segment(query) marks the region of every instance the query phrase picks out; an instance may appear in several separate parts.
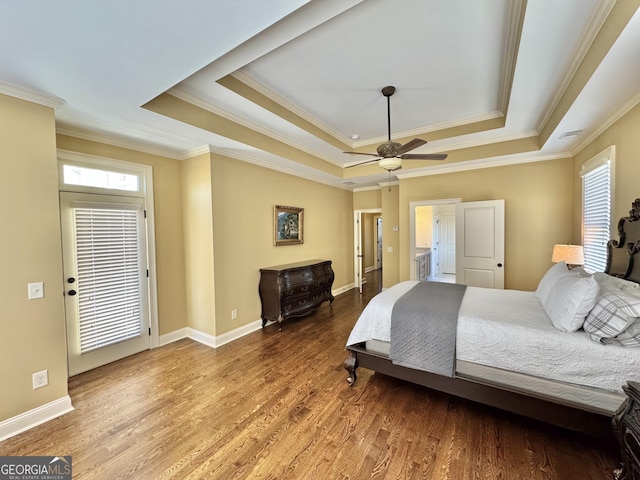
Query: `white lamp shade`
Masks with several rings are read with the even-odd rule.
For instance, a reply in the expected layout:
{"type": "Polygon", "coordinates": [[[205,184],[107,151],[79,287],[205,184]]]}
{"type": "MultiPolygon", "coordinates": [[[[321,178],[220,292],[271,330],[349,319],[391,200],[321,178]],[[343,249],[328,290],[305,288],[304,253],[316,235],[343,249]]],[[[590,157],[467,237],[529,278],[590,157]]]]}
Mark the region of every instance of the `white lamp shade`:
{"type": "Polygon", "coordinates": [[[584,253],[583,246],[579,245],[560,244],[553,247],[552,262],[557,263],[563,260],[568,265],[584,265],[584,253]]]}

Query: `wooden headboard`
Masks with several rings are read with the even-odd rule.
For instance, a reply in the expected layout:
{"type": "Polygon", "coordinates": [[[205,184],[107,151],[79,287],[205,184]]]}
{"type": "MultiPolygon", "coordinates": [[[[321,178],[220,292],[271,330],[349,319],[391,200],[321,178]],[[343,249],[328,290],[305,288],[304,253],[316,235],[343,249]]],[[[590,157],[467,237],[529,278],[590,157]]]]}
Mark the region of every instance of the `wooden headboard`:
{"type": "Polygon", "coordinates": [[[640,197],[633,202],[628,217],[621,217],[618,223],[618,230],[619,240],[610,240],[607,245],[607,264],[605,272],[613,276],[624,278],[640,284],[640,254],[636,260],[636,255],[640,250],[640,197]]]}

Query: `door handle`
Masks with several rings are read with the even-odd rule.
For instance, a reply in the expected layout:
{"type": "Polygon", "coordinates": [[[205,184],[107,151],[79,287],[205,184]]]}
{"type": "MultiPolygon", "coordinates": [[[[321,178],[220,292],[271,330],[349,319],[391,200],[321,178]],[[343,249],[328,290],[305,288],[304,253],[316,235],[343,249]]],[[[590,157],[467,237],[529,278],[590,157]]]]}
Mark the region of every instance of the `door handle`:
{"type": "Polygon", "coordinates": [[[502,263],[498,263],[497,266],[497,267],[501,267],[504,265],[502,263]]]}
{"type": "Polygon", "coordinates": [[[76,291],[72,289],[73,290],[69,290],[68,295],[73,296],[74,296],[78,293],[76,291]]]}

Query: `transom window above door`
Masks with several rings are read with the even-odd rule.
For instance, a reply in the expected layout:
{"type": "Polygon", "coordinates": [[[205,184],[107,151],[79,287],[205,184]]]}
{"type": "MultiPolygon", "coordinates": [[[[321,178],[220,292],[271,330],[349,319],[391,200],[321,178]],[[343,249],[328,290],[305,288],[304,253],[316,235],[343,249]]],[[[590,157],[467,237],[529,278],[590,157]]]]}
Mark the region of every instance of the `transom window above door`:
{"type": "Polygon", "coordinates": [[[62,169],[62,182],[67,185],[72,185],[135,192],[140,191],[140,186],[139,175],[130,173],[104,170],[69,164],[63,164],[62,169]]]}
{"type": "Polygon", "coordinates": [[[123,196],[144,197],[148,196],[151,180],[151,167],[108,158],[97,157],[58,150],[58,174],[60,191],[70,191],[84,193],[110,194],[123,196]]]}

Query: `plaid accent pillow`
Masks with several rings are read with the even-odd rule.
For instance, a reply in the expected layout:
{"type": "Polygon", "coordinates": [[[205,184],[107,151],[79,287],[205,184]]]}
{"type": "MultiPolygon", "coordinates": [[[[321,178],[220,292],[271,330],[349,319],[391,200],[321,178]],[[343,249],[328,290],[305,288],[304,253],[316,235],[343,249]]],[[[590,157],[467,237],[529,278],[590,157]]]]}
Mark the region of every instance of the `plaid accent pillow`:
{"type": "Polygon", "coordinates": [[[609,344],[618,345],[626,347],[640,347],[640,322],[635,321],[623,332],[617,336],[613,338],[603,338],[599,341],[604,344],[609,344]]]}
{"type": "Polygon", "coordinates": [[[600,294],[596,304],[587,316],[583,326],[584,330],[589,333],[592,340],[597,341],[601,341],[605,339],[611,339],[618,336],[623,332],[640,317],[640,297],[628,295],[620,291],[609,290],[605,289],[600,294]]]}

